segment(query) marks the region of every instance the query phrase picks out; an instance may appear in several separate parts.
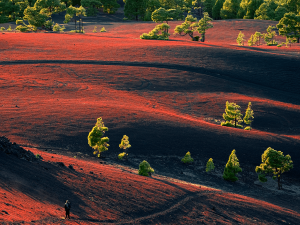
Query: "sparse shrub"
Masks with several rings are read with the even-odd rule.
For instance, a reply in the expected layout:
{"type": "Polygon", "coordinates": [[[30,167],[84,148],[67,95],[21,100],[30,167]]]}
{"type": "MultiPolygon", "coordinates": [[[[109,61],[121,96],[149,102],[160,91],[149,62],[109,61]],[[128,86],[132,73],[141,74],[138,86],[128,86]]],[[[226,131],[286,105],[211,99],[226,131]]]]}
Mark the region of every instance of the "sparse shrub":
{"type": "Polygon", "coordinates": [[[223,175],[223,179],[226,180],[234,182],[238,180],[238,178],[236,176],[237,173],[242,171],[242,169],[240,168],[238,160],[235,153],[235,150],[233,150],[226,165],[224,169],[223,175]]]}
{"type": "Polygon", "coordinates": [[[39,159],[40,157],[40,155],[38,154],[36,154],[36,158],[39,159]]]}
{"type": "Polygon", "coordinates": [[[127,157],[129,155],[125,152],[121,153],[118,155],[119,160],[120,159],[121,160],[127,157]]]}
{"type": "Polygon", "coordinates": [[[152,168],[151,168],[150,164],[146,161],[145,160],[143,161],[139,164],[139,168],[138,173],[140,175],[147,176],[151,176],[152,173],[154,173],[154,169],[152,168]]]}
{"type": "Polygon", "coordinates": [[[102,32],[106,32],[105,27],[104,27],[99,31],[102,32]]]}
{"type": "Polygon", "coordinates": [[[254,114],[252,109],[251,108],[252,104],[251,106],[251,101],[250,103],[249,101],[248,106],[245,113],[244,119],[244,123],[246,124],[250,124],[250,126],[248,126],[244,129],[247,130],[251,130],[251,124],[254,118],[253,116],[254,114]]]}
{"type": "Polygon", "coordinates": [[[239,109],[241,107],[235,103],[229,103],[227,100],[226,105],[225,112],[223,115],[224,120],[225,118],[225,122],[223,122],[222,121],[221,126],[227,126],[231,127],[233,126],[236,128],[243,128],[243,126],[239,124],[239,123],[243,121],[242,118],[243,115],[241,113],[239,109]]]}
{"type": "Polygon", "coordinates": [[[277,47],[282,47],[282,44],[278,44],[277,47]]]}
{"type": "Polygon", "coordinates": [[[245,41],[244,37],[245,35],[240,31],[238,36],[236,40],[239,46],[244,46],[244,39],[245,41]]]}
{"type": "Polygon", "coordinates": [[[123,20],[125,20],[125,21],[130,19],[126,18],[128,17],[124,17],[123,20]]]}
{"type": "Polygon", "coordinates": [[[93,32],[96,33],[97,33],[97,26],[95,26],[93,32]]]}
{"type": "Polygon", "coordinates": [[[192,163],[194,160],[191,156],[190,152],[188,151],[184,157],[183,157],[181,161],[184,163],[192,163]]]}
{"type": "Polygon", "coordinates": [[[167,31],[170,27],[168,24],[164,23],[157,25],[154,29],[147,34],[148,33],[142,33],[144,34],[140,35],[140,39],[151,39],[164,40],[168,40],[170,35],[167,31]],[[161,31],[161,34],[158,33],[161,31]]]}
{"type": "Polygon", "coordinates": [[[267,180],[266,175],[272,175],[273,173],[273,179],[278,181],[278,189],[282,189],[282,186],[280,182],[281,177],[282,173],[286,172],[293,168],[293,161],[291,160],[291,156],[289,155],[284,156],[282,152],[281,151],[277,151],[273,149],[269,146],[264,152],[261,157],[262,158],[262,162],[260,165],[255,168],[255,172],[258,173],[258,177],[261,182],[266,182],[267,180]]]}
{"type": "Polygon", "coordinates": [[[10,25],[7,29],[7,31],[12,31],[11,27],[10,25]]]}
{"type": "Polygon", "coordinates": [[[108,150],[109,144],[106,142],[109,142],[109,138],[107,137],[102,137],[107,130],[108,132],[108,128],[104,126],[104,124],[101,117],[99,118],[98,118],[96,123],[91,132],[89,133],[88,138],[88,142],[89,146],[93,148],[95,151],[92,153],[98,156],[100,158],[102,152],[108,150]]]}
{"type": "Polygon", "coordinates": [[[77,157],[78,156],[74,156],[75,160],[77,157]]]}
{"type": "Polygon", "coordinates": [[[243,129],[246,130],[250,130],[253,129],[249,126],[247,126],[243,129]]]}
{"type": "Polygon", "coordinates": [[[66,28],[64,26],[60,27],[60,26],[57,22],[53,27],[53,31],[57,31],[64,32],[62,31],[66,28]]]}
{"type": "Polygon", "coordinates": [[[5,29],[5,27],[1,27],[0,30],[0,31],[4,31],[5,29]]]}
{"type": "Polygon", "coordinates": [[[213,160],[214,159],[210,158],[207,163],[206,166],[206,172],[208,172],[213,171],[215,167],[213,161],[213,160]]]}

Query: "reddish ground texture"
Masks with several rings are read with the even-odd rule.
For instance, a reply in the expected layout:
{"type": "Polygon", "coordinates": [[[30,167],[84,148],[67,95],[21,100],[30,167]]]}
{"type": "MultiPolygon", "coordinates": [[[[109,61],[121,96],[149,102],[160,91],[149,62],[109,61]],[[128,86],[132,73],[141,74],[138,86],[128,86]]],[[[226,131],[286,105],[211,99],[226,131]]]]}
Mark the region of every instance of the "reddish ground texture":
{"type": "MultiPolygon", "coordinates": [[[[87,136],[99,116],[110,130],[106,133],[110,140],[109,151],[104,153],[105,160],[115,161],[120,150],[118,146],[123,135],[128,135],[132,146],[129,153],[150,162],[156,156],[168,157],[172,156],[181,157],[189,150],[196,161],[205,163],[211,157],[217,165],[224,166],[232,149],[236,149],[238,158],[244,173],[253,172],[255,167],[260,164],[263,151],[270,147],[291,155],[295,167],[283,176],[289,184],[299,185],[300,163],[299,149],[300,137],[299,44],[292,45],[292,48],[262,47],[237,47],[235,40],[240,30],[245,31],[246,38],[256,31],[264,32],[269,25],[276,25],[275,21],[232,20],[224,21],[213,21],[215,28],[208,30],[205,43],[190,41],[188,37],[171,36],[169,41],[140,40],[139,35],[153,29],[156,24],[148,22],[118,22],[96,21],[99,27],[105,26],[107,33],[91,33],[95,24],[89,22],[87,17],[85,28],[86,34],[25,33],[0,33],[0,92],[1,134],[24,146],[36,146],[39,150],[31,149],[37,154],[41,149],[56,150],[57,156],[42,152],[44,161],[36,165],[17,160],[15,167],[3,166],[7,173],[1,173],[2,195],[8,198],[1,203],[6,211],[2,211],[3,221],[35,221],[39,223],[70,223],[59,220],[63,213],[61,206],[68,197],[74,204],[73,216],[81,223],[146,223],[150,224],[169,223],[215,223],[274,224],[295,223],[299,218],[299,209],[287,200],[276,202],[276,198],[264,199],[274,204],[251,198],[220,192],[221,197],[194,186],[162,181],[159,177],[145,178],[128,173],[107,165],[70,158],[76,154],[87,154],[92,157],[92,150],[87,143],[87,136]],[[248,101],[252,102],[254,113],[253,131],[246,131],[220,126],[226,101],[237,102],[244,114],[248,101]],[[74,164],[75,171],[57,166],[53,161],[63,161],[65,165],[74,164]],[[31,171],[25,176],[21,166],[31,171]],[[5,179],[11,179],[11,184],[5,183],[5,179]],[[17,202],[13,196],[19,196],[17,202]],[[228,210],[234,208],[234,213],[228,210]]],[[[157,168],[164,167],[169,173],[168,179],[177,177],[172,172],[172,165],[156,165],[154,159],[150,166],[157,168]]],[[[170,22],[172,29],[181,22],[170,22]]],[[[13,159],[8,157],[5,162],[13,159]]]]}

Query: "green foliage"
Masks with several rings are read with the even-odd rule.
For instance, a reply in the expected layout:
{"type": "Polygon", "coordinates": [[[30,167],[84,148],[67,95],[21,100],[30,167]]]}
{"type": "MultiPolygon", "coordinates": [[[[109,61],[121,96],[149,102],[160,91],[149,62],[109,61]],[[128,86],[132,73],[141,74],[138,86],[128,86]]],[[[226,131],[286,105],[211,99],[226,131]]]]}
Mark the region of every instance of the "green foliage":
{"type": "MultiPolygon", "coordinates": [[[[208,13],[211,18],[213,18],[213,12],[212,14],[213,8],[214,4],[215,6],[216,0],[203,0],[198,0],[198,2],[200,1],[202,4],[202,2],[204,3],[204,7],[200,4],[199,3],[199,7],[202,7],[202,11],[204,9],[205,12],[209,12],[208,13]]],[[[199,8],[198,10],[200,10],[199,8]]]]}
{"type": "Polygon", "coordinates": [[[102,4],[103,10],[103,12],[110,14],[114,14],[118,9],[119,7],[120,9],[120,5],[117,2],[117,0],[100,0],[102,4]]]}
{"type": "Polygon", "coordinates": [[[157,25],[154,29],[147,34],[148,33],[143,33],[140,37],[140,39],[153,39],[164,40],[168,40],[170,35],[168,32],[168,30],[170,27],[168,24],[164,23],[157,25]],[[161,34],[158,33],[161,31],[161,34]]]}
{"type": "Polygon", "coordinates": [[[181,160],[183,163],[192,163],[194,160],[191,156],[190,152],[188,151],[186,154],[181,160]]]}
{"type": "Polygon", "coordinates": [[[248,46],[252,46],[256,43],[256,39],[255,35],[252,34],[248,41],[248,46]]]}
{"type": "Polygon", "coordinates": [[[12,31],[10,24],[9,27],[8,26],[7,31],[12,31]]]}
{"type": "Polygon", "coordinates": [[[150,164],[146,161],[145,160],[143,161],[139,164],[139,167],[138,174],[144,176],[151,176],[151,173],[154,173],[154,169],[152,168],[151,168],[150,164]]]}
{"type": "Polygon", "coordinates": [[[246,130],[250,130],[253,129],[249,126],[247,126],[243,129],[246,130]]]}
{"type": "Polygon", "coordinates": [[[44,10],[39,10],[38,8],[34,7],[27,7],[24,11],[24,15],[23,19],[28,21],[28,22],[31,26],[38,27],[42,27],[45,23],[47,18],[49,17],[44,10]]]}
{"type": "Polygon", "coordinates": [[[255,37],[254,40],[255,41],[254,44],[256,44],[258,47],[260,45],[260,41],[261,39],[264,35],[259,32],[255,32],[254,37],[255,37]]]}
{"type": "Polygon", "coordinates": [[[5,27],[1,27],[0,30],[0,31],[4,31],[5,29],[5,27]]]}
{"type": "Polygon", "coordinates": [[[119,145],[120,148],[125,150],[126,152],[126,149],[130,148],[131,146],[129,143],[129,139],[128,141],[129,137],[127,136],[125,134],[121,140],[121,143],[119,145]]]}
{"type": "Polygon", "coordinates": [[[278,184],[278,189],[279,189],[283,188],[280,182],[281,174],[288,171],[293,168],[293,161],[291,160],[291,156],[289,155],[284,156],[282,152],[281,151],[277,151],[273,149],[269,146],[264,152],[261,157],[262,158],[262,162],[259,167],[258,165],[255,169],[256,173],[258,173],[258,177],[261,182],[266,182],[267,180],[266,175],[273,175],[273,179],[277,178],[278,184]]]}
{"type": "Polygon", "coordinates": [[[102,2],[99,0],[81,0],[81,6],[86,7],[84,8],[88,8],[86,12],[87,14],[87,16],[96,16],[97,12],[97,9],[101,7],[102,7],[102,2]]]}
{"type": "Polygon", "coordinates": [[[194,38],[194,33],[197,29],[198,25],[197,20],[197,18],[195,18],[191,15],[187,15],[186,19],[185,17],[185,22],[180,25],[176,26],[174,30],[174,34],[178,34],[182,36],[184,36],[188,34],[193,40],[194,38]]]}
{"type": "Polygon", "coordinates": [[[268,32],[264,34],[264,41],[265,41],[267,45],[277,45],[277,43],[274,39],[275,36],[277,36],[275,31],[272,30],[276,28],[272,26],[268,26],[267,31],[268,32]]]}
{"type": "Polygon", "coordinates": [[[107,137],[102,137],[107,130],[108,132],[108,128],[104,126],[104,124],[101,117],[99,118],[98,118],[96,123],[91,132],[89,133],[88,138],[88,142],[89,146],[93,148],[95,151],[92,153],[96,155],[100,158],[101,154],[101,152],[106,151],[108,150],[109,144],[106,142],[109,142],[109,138],[107,137]]]}
{"type": "Polygon", "coordinates": [[[210,158],[207,163],[206,166],[206,172],[208,172],[213,171],[215,167],[213,161],[213,160],[214,159],[210,158]]]}
{"type": "Polygon", "coordinates": [[[259,7],[255,12],[255,16],[254,19],[263,20],[275,20],[276,14],[275,16],[275,11],[278,6],[278,4],[274,1],[276,0],[265,0],[259,7]]]}
{"type": "Polygon", "coordinates": [[[57,31],[64,32],[62,31],[66,28],[63,26],[61,27],[57,22],[53,27],[53,31],[57,31]]]}
{"type": "Polygon", "coordinates": [[[97,33],[97,26],[95,26],[93,32],[96,33],[97,33]]]}
{"type": "Polygon", "coordinates": [[[120,159],[121,160],[127,157],[129,155],[125,152],[121,153],[118,155],[119,160],[120,159]]]}
{"type": "Polygon", "coordinates": [[[223,175],[223,179],[226,180],[234,182],[238,180],[238,178],[236,176],[237,173],[242,171],[242,169],[240,167],[238,160],[237,156],[236,158],[235,150],[233,150],[226,165],[224,169],[223,175]]]}
{"type": "Polygon", "coordinates": [[[282,47],[282,44],[278,44],[277,47],[282,47]]]}
{"type": "Polygon", "coordinates": [[[254,19],[255,12],[260,6],[263,2],[263,0],[242,0],[240,4],[240,8],[239,8],[237,16],[238,18],[249,19],[254,19]]]}
{"type": "Polygon", "coordinates": [[[125,16],[126,17],[132,20],[134,19],[138,21],[140,17],[141,18],[144,19],[146,8],[146,0],[126,0],[124,8],[124,12],[125,16]]]}
{"type": "Polygon", "coordinates": [[[290,12],[292,13],[299,14],[300,16],[300,1],[298,0],[287,0],[286,2],[286,6],[287,10],[286,13],[290,12]]]}
{"type": "Polygon", "coordinates": [[[39,156],[41,155],[37,154],[34,156],[38,159],[41,157],[39,156]]]}
{"type": "Polygon", "coordinates": [[[106,30],[104,26],[100,31],[101,32],[106,32],[106,30]]]}
{"type": "Polygon", "coordinates": [[[152,21],[156,22],[162,22],[166,21],[166,23],[171,20],[176,20],[180,18],[181,18],[181,11],[177,9],[169,9],[167,10],[161,7],[158,9],[156,9],[153,13],[152,11],[151,17],[152,21]]]}
{"type": "Polygon", "coordinates": [[[286,13],[282,19],[281,18],[279,22],[276,26],[279,30],[279,34],[284,36],[288,38],[293,38],[297,39],[297,43],[299,43],[300,33],[300,15],[296,15],[295,13],[286,13]]]}
{"type": "Polygon", "coordinates": [[[250,129],[247,127],[246,126],[245,130],[249,130],[251,129],[251,123],[252,123],[254,118],[253,116],[254,114],[252,109],[251,108],[252,104],[251,106],[251,101],[250,103],[249,101],[248,106],[245,113],[244,119],[244,123],[248,125],[250,124],[250,129]]]}
{"type": "Polygon", "coordinates": [[[212,15],[213,19],[221,19],[221,17],[220,12],[222,8],[225,1],[226,0],[216,0],[216,2],[212,9],[212,15]]]}
{"type": "Polygon", "coordinates": [[[201,33],[201,42],[204,42],[205,40],[205,34],[207,29],[212,28],[213,28],[213,24],[211,23],[212,19],[213,18],[210,18],[208,13],[206,12],[203,13],[203,18],[199,20],[197,30],[200,35],[201,33]]]}
{"type": "Polygon", "coordinates": [[[22,31],[21,32],[36,31],[37,28],[35,27],[36,26],[26,25],[23,20],[16,20],[16,24],[23,24],[18,26],[17,25],[16,30],[22,31]]]}
{"type": "MultiPolygon", "coordinates": [[[[66,23],[70,22],[70,21],[75,15],[80,17],[83,16],[87,16],[86,13],[86,9],[81,6],[77,8],[72,6],[72,5],[68,7],[66,12],[65,17],[64,23],[66,23]]],[[[77,32],[76,22],[76,18],[75,21],[75,30],[69,32],[84,33],[83,28],[84,27],[80,28],[80,22],[79,24],[79,29],[77,32]]],[[[80,19],[81,24],[82,22],[82,20],[80,19]]]]}
{"type": "MultiPolygon", "coordinates": [[[[235,128],[241,126],[239,123],[243,121],[242,118],[243,115],[241,113],[239,109],[241,107],[235,103],[229,103],[227,100],[226,105],[225,113],[223,114],[223,118],[224,118],[226,122],[224,123],[231,123],[235,128]]],[[[225,126],[221,124],[223,123],[220,124],[223,126],[225,126]]]]}
{"type": "Polygon", "coordinates": [[[238,36],[236,40],[238,45],[240,46],[244,46],[244,41],[245,41],[244,37],[245,35],[240,31],[238,36]]]}
{"type": "Polygon", "coordinates": [[[233,19],[237,18],[237,14],[240,6],[241,0],[225,0],[224,4],[223,5],[221,10],[220,11],[220,15],[222,19],[233,19]]]}

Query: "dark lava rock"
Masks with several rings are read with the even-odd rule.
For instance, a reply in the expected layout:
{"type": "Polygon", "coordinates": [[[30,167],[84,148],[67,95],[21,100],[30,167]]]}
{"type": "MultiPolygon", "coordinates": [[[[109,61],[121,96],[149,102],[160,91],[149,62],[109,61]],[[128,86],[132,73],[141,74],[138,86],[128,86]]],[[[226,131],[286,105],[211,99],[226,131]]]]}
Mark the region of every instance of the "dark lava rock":
{"type": "Polygon", "coordinates": [[[9,139],[4,136],[1,136],[0,139],[0,151],[1,151],[7,154],[15,156],[18,158],[27,160],[28,161],[36,161],[43,158],[41,156],[38,158],[30,151],[28,151],[24,149],[17,144],[15,143],[11,143],[9,139]]]}

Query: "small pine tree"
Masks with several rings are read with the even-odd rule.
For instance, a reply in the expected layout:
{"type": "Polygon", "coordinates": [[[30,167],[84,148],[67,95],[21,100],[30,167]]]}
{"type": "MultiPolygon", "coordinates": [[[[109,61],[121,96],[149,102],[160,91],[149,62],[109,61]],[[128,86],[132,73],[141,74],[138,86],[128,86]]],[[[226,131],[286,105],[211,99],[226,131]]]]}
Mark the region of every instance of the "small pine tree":
{"type": "Polygon", "coordinates": [[[190,152],[188,151],[184,157],[183,157],[181,161],[184,163],[192,163],[194,160],[191,156],[190,152]]]}
{"type": "Polygon", "coordinates": [[[120,148],[126,151],[122,153],[120,154],[118,155],[120,155],[123,154],[123,157],[122,155],[122,159],[124,157],[126,158],[128,155],[126,152],[129,147],[130,149],[131,145],[129,143],[129,139],[128,141],[129,137],[127,136],[125,134],[121,140],[121,143],[119,145],[120,148]],[[124,153],[125,153],[124,155],[123,153],[124,153]]]}
{"type": "Polygon", "coordinates": [[[252,34],[248,41],[248,46],[252,46],[256,43],[256,39],[254,35],[252,34]]]}
{"type": "Polygon", "coordinates": [[[245,41],[244,37],[245,35],[240,31],[238,36],[236,40],[239,46],[244,46],[244,39],[245,41]]]}
{"type": "Polygon", "coordinates": [[[226,180],[234,182],[238,180],[238,178],[236,176],[237,173],[242,171],[242,170],[239,165],[238,158],[236,157],[235,150],[233,150],[226,165],[224,169],[223,175],[223,179],[226,180]]]}
{"type": "Polygon", "coordinates": [[[229,103],[227,100],[226,105],[225,113],[223,115],[224,120],[225,118],[225,122],[223,122],[222,121],[221,126],[226,126],[238,128],[243,128],[243,126],[239,124],[239,123],[243,121],[242,118],[243,115],[241,113],[239,109],[241,107],[235,103],[229,103]]]}
{"type": "Polygon", "coordinates": [[[207,163],[206,166],[206,172],[208,172],[213,171],[215,167],[213,161],[213,160],[214,159],[210,158],[207,163]]]}
{"type": "Polygon", "coordinates": [[[127,157],[129,155],[125,152],[121,153],[118,155],[118,157],[121,161],[122,159],[127,157]]]}
{"type": "Polygon", "coordinates": [[[151,168],[150,164],[146,161],[145,160],[143,161],[139,164],[139,168],[138,173],[140,175],[147,176],[151,176],[151,173],[154,173],[154,169],[152,168],[151,168]]]}
{"type": "Polygon", "coordinates": [[[95,26],[93,32],[96,33],[97,33],[97,26],[95,26]]]}
{"type": "Polygon", "coordinates": [[[8,31],[12,31],[11,26],[9,26],[7,30],[8,31]]]}
{"type": "Polygon", "coordinates": [[[251,124],[254,118],[253,116],[254,114],[252,109],[251,108],[252,104],[251,106],[251,101],[250,103],[249,101],[248,106],[245,113],[244,119],[244,123],[246,124],[250,124],[250,126],[245,128],[245,130],[250,130],[251,128],[251,124]]]}
{"type": "Polygon", "coordinates": [[[98,118],[96,123],[91,132],[89,133],[88,138],[88,142],[89,146],[96,150],[92,153],[98,156],[100,159],[101,153],[101,152],[106,151],[108,150],[109,144],[106,142],[109,142],[109,138],[107,137],[102,137],[107,130],[108,132],[108,128],[104,126],[104,124],[101,117],[99,118],[98,118]]]}
{"type": "Polygon", "coordinates": [[[105,28],[104,27],[99,31],[102,32],[106,32],[105,28]]]}
{"type": "Polygon", "coordinates": [[[260,45],[260,41],[261,39],[264,35],[259,32],[255,32],[254,37],[255,35],[255,43],[258,47],[260,45]]]}
{"type": "Polygon", "coordinates": [[[277,43],[274,39],[275,36],[277,36],[275,31],[272,30],[276,28],[272,26],[269,26],[267,29],[267,33],[264,34],[264,41],[265,41],[267,45],[277,45],[277,43]]]}
{"type": "Polygon", "coordinates": [[[269,146],[264,152],[261,157],[262,158],[262,162],[259,167],[258,165],[255,170],[257,174],[258,173],[259,173],[258,177],[261,182],[266,182],[267,180],[266,175],[270,175],[273,174],[273,177],[274,181],[277,177],[278,185],[278,189],[282,189],[282,186],[280,182],[281,177],[282,173],[286,172],[293,168],[293,161],[291,160],[291,156],[289,155],[284,156],[282,152],[281,151],[277,151],[273,149],[269,146]]]}

